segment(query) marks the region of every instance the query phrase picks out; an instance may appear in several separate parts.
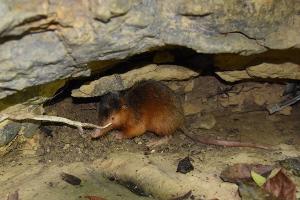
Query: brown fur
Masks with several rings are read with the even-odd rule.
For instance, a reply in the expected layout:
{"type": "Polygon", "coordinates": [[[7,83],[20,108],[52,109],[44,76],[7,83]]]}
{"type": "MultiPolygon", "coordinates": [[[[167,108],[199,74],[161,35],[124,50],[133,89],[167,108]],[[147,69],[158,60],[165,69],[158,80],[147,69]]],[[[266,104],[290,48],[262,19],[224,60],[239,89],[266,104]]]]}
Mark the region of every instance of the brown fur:
{"type": "Polygon", "coordinates": [[[172,90],[160,82],[154,81],[143,81],[137,83],[130,89],[123,94],[119,96],[120,105],[117,109],[111,108],[111,111],[107,120],[101,121],[100,124],[103,125],[112,122],[113,125],[92,135],[94,137],[100,136],[113,129],[117,129],[121,131],[123,138],[130,138],[144,134],[147,131],[153,132],[160,136],[169,135],[175,132],[175,130],[179,128],[183,125],[184,117],[180,99],[172,90]]]}

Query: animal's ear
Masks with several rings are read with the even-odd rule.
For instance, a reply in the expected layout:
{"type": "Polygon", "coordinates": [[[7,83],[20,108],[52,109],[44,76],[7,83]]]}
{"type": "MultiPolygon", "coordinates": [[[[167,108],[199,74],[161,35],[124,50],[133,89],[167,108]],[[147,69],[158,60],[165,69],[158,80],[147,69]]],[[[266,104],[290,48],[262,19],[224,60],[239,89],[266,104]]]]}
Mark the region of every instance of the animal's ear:
{"type": "Polygon", "coordinates": [[[129,107],[125,104],[123,105],[122,105],[121,109],[127,109],[129,107]]]}

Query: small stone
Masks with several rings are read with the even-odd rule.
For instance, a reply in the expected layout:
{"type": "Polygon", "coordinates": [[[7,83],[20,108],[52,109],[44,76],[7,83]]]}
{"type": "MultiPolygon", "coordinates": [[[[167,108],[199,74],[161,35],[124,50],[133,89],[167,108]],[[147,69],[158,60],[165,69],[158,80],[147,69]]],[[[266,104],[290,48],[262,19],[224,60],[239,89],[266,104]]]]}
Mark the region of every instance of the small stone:
{"type": "Polygon", "coordinates": [[[25,137],[30,138],[32,138],[34,134],[36,134],[38,132],[40,124],[32,123],[22,123],[23,129],[22,128],[22,133],[23,133],[25,137]]]}
{"type": "Polygon", "coordinates": [[[192,165],[191,160],[189,157],[185,157],[184,159],[180,160],[177,167],[177,171],[175,172],[179,172],[185,174],[193,170],[194,170],[194,166],[192,165]]]}
{"type": "Polygon", "coordinates": [[[21,123],[13,122],[5,122],[0,124],[0,147],[5,145],[12,141],[19,132],[20,131],[22,126],[21,123]]]}
{"type": "Polygon", "coordinates": [[[141,142],[141,138],[140,137],[136,137],[132,140],[137,144],[139,144],[141,142]]]}
{"type": "Polygon", "coordinates": [[[241,71],[236,70],[234,71],[228,71],[216,72],[217,75],[222,79],[229,82],[233,82],[245,79],[249,79],[253,77],[250,77],[246,70],[239,70],[241,71]]]}
{"type": "Polygon", "coordinates": [[[151,150],[150,154],[151,153],[155,153],[155,149],[151,150]]]}
{"type": "Polygon", "coordinates": [[[63,150],[67,150],[70,146],[70,144],[65,144],[63,148],[63,150]]]}

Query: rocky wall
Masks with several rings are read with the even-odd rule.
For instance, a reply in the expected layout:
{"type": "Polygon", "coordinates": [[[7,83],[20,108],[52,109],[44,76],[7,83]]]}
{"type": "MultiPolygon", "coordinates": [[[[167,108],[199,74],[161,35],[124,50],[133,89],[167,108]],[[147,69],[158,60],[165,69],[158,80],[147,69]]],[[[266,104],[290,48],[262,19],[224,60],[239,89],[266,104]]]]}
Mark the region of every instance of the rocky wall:
{"type": "MultiPolygon", "coordinates": [[[[211,54],[228,53],[247,55],[262,53],[270,49],[300,48],[300,2],[296,0],[251,0],[247,1],[233,0],[166,0],[162,1],[150,0],[32,0],[13,1],[0,1],[0,69],[0,99],[26,88],[72,77],[89,76],[91,69],[85,64],[91,61],[105,61],[121,59],[162,46],[171,45],[178,45],[194,49],[198,52],[211,54]]],[[[102,68],[101,63],[98,68],[102,68]]]]}

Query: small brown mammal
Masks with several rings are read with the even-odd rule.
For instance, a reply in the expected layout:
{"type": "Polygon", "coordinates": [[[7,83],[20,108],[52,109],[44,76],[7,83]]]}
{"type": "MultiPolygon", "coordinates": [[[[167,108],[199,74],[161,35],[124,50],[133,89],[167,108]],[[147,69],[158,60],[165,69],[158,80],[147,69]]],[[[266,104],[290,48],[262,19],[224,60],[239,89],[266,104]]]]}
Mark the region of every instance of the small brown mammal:
{"type": "Polygon", "coordinates": [[[120,131],[117,137],[119,139],[130,138],[144,134],[147,131],[152,132],[160,136],[167,136],[173,134],[177,129],[181,129],[183,133],[194,141],[205,144],[233,147],[251,147],[256,148],[269,149],[269,146],[245,142],[221,140],[192,135],[190,134],[188,129],[184,126],[184,115],[180,97],[175,94],[170,88],[158,81],[149,80],[136,83],[133,87],[125,91],[121,92],[108,93],[102,97],[98,105],[97,111],[98,110],[100,126],[104,126],[106,128],[99,129],[92,134],[92,138],[96,138],[103,135],[112,130],[116,129],[120,131]]]}
{"type": "Polygon", "coordinates": [[[111,123],[112,124],[103,129],[99,130],[92,134],[92,137],[98,137],[105,134],[112,129],[116,129],[120,131],[118,138],[130,138],[144,134],[147,130],[161,136],[165,136],[174,133],[176,129],[180,128],[183,124],[184,120],[184,116],[180,98],[167,86],[157,81],[150,80],[146,81],[137,82],[132,88],[124,92],[109,93],[102,97],[98,106],[99,119],[101,127],[111,123]]]}

